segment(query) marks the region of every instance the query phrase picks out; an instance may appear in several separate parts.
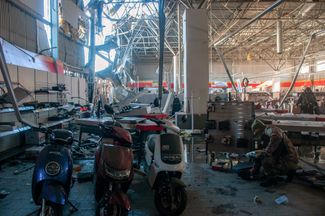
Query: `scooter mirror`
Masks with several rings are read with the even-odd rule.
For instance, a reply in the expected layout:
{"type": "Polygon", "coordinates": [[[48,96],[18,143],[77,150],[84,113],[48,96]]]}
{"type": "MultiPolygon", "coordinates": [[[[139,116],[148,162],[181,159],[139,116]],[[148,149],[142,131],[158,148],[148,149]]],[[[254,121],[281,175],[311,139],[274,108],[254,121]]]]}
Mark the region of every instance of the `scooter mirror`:
{"type": "Polygon", "coordinates": [[[109,114],[113,115],[114,113],[114,109],[112,108],[113,107],[107,104],[105,104],[104,107],[105,111],[109,114]]]}

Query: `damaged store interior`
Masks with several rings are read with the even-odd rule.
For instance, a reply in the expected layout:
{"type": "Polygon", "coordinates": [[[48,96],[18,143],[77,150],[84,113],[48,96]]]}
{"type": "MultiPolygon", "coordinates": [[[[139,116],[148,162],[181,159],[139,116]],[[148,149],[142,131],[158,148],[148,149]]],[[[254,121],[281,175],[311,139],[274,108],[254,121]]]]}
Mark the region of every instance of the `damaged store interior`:
{"type": "Polygon", "coordinates": [[[325,1],[317,0],[0,0],[0,215],[17,216],[159,216],[267,215],[296,216],[325,216],[325,1]]]}

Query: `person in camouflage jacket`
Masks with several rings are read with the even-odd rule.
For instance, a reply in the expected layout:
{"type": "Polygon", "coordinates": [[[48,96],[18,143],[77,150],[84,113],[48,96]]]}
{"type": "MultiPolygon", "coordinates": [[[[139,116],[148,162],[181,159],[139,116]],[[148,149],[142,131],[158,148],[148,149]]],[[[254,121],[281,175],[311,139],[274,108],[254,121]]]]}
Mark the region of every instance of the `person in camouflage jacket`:
{"type": "Polygon", "coordinates": [[[268,140],[266,148],[262,152],[256,160],[256,165],[251,172],[257,172],[261,167],[266,178],[267,179],[260,184],[263,186],[268,186],[273,185],[277,183],[277,176],[282,175],[288,175],[287,181],[290,182],[294,175],[298,166],[299,159],[298,154],[290,139],[287,136],[280,128],[271,125],[267,127],[261,120],[255,119],[251,127],[255,138],[259,139],[263,138],[268,140]]]}

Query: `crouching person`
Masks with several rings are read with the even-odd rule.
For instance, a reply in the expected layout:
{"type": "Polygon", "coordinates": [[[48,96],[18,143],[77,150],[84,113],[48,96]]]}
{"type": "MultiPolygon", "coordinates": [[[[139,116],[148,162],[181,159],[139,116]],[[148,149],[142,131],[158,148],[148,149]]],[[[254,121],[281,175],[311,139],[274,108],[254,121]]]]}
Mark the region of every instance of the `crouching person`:
{"type": "Polygon", "coordinates": [[[277,184],[278,178],[281,175],[287,175],[286,181],[290,182],[295,175],[298,164],[298,155],[296,150],[291,141],[287,136],[280,128],[271,125],[267,127],[261,120],[255,119],[251,127],[255,138],[259,139],[268,140],[266,148],[262,152],[256,159],[254,168],[249,171],[254,174],[261,170],[266,178],[260,185],[266,187],[277,184]]]}

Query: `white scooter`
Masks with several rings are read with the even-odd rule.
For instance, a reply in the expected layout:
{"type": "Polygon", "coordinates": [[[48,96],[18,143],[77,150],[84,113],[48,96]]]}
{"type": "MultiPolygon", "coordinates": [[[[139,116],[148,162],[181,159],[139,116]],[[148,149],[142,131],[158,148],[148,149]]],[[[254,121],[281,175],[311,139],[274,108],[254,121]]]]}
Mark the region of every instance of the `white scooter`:
{"type": "Polygon", "coordinates": [[[185,168],[185,155],[182,139],[178,133],[180,129],[171,123],[160,120],[151,120],[164,127],[164,131],[159,134],[153,134],[149,135],[145,145],[145,171],[147,174],[150,185],[154,191],[154,199],[156,208],[161,215],[171,216],[180,215],[186,207],[187,201],[187,195],[185,189],[185,185],[181,180],[181,178],[185,168]]]}

